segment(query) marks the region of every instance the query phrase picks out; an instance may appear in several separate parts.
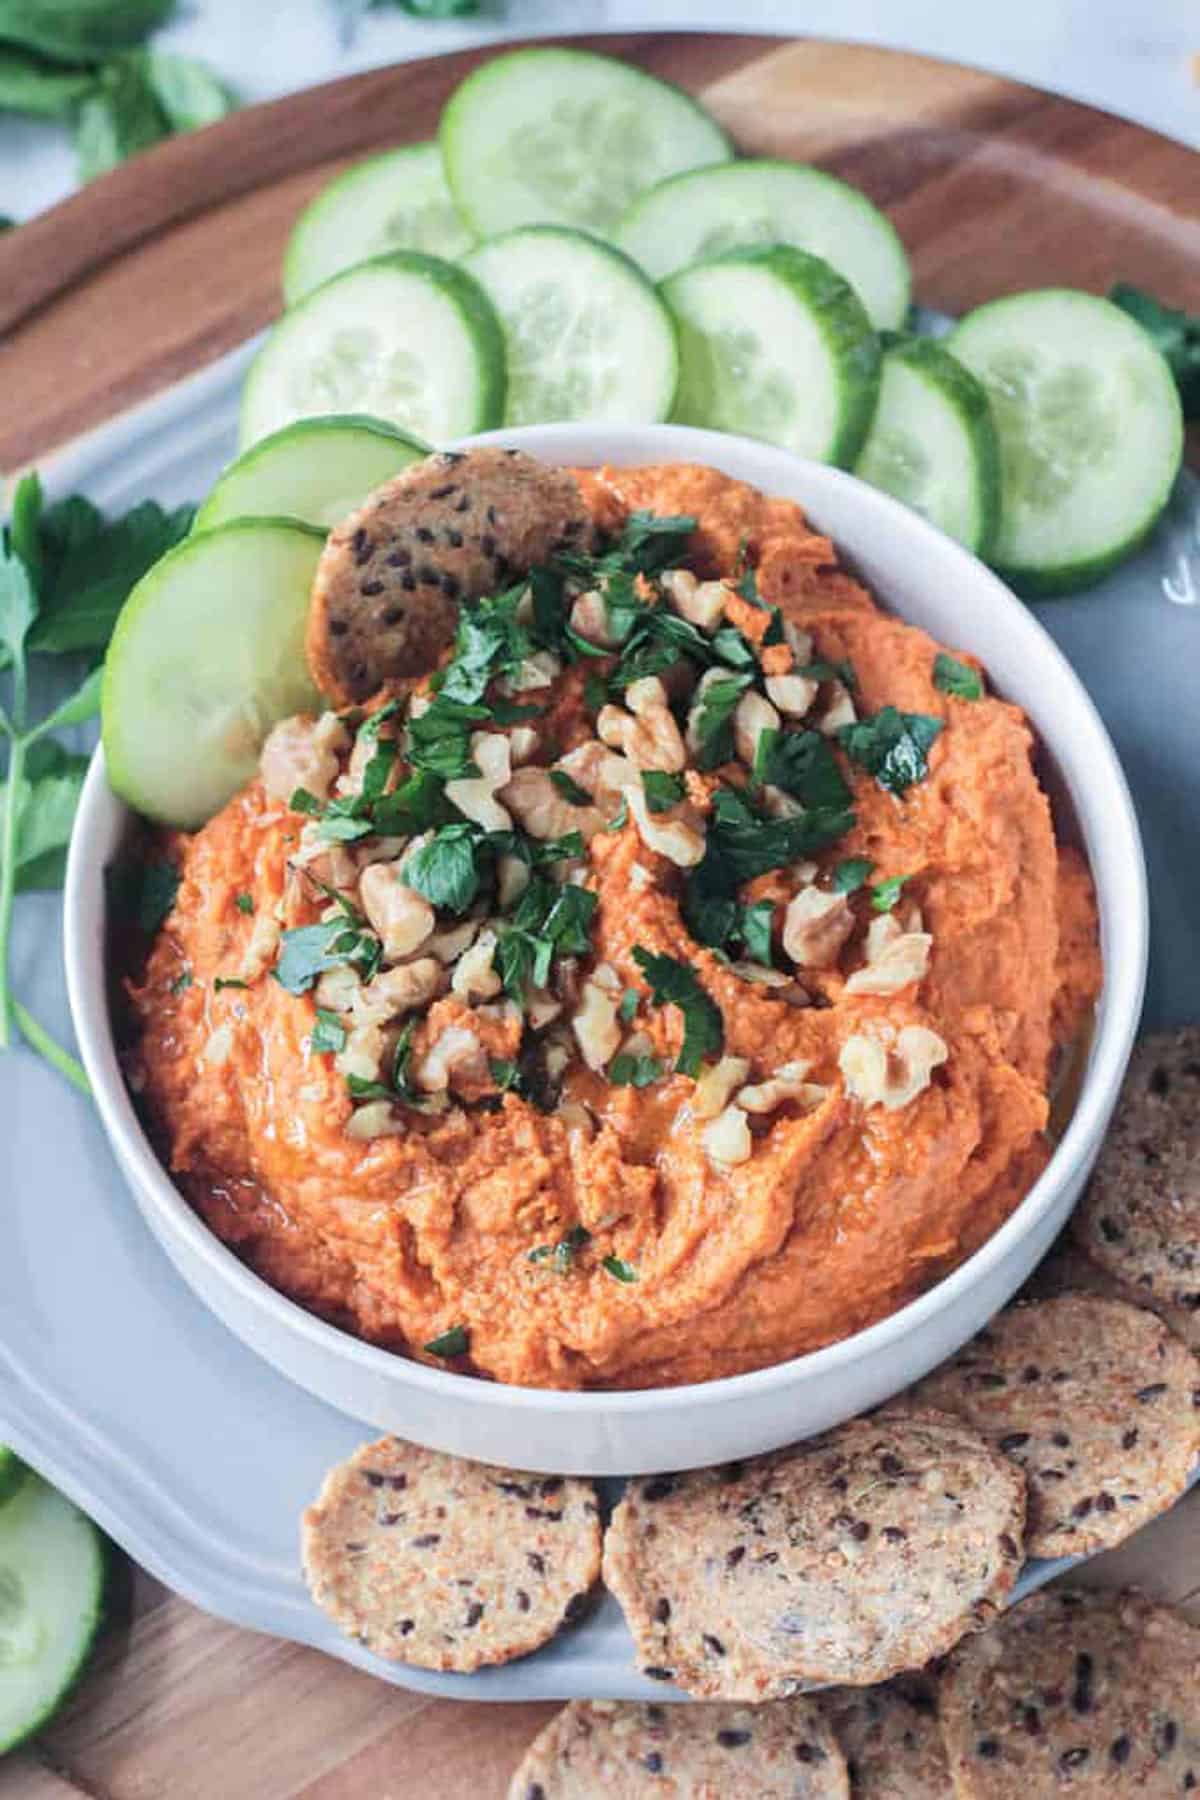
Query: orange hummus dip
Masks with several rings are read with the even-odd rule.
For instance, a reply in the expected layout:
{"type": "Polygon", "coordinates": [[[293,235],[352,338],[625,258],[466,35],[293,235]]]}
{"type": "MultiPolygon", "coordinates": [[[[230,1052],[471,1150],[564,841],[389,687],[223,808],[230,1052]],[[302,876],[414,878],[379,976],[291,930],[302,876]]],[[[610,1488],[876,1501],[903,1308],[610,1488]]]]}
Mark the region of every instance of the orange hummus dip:
{"type": "MultiPolygon", "coordinates": [[[[1048,1091],[1059,1055],[1082,1031],[1101,982],[1093,894],[1083,859],[1058,843],[1020,709],[934,678],[942,646],[878,608],[797,509],[699,466],[580,472],[591,515],[611,533],[634,508],[697,520],[680,565],[700,580],[664,583],[693,614],[720,577],[719,618],[753,649],[768,713],[738,712],[739,751],[726,766],[697,770],[692,747],[695,697],[684,661],[662,675],[687,767],[650,694],[640,719],[609,697],[598,717],[594,679],[610,666],[597,654],[542,664],[540,687],[510,682],[510,695],[543,709],[529,722],[483,725],[485,733],[529,735],[492,797],[531,832],[550,791],[586,828],[571,877],[595,897],[589,954],[567,958],[522,1011],[500,991],[484,949],[460,979],[465,950],[504,929],[495,895],[420,925],[365,982],[343,967],[297,993],[273,977],[282,935],[319,923],[339,891],[362,907],[398,868],[404,843],[313,845],[313,821],[280,797],[288,782],[269,766],[198,833],[169,842],[182,876],[175,905],[131,991],[139,1032],[130,1072],[176,1179],[208,1225],[273,1286],[374,1344],[509,1383],[547,1387],[644,1387],[706,1380],[762,1367],[836,1341],[885,1316],[955,1266],[1005,1221],[1047,1161],[1048,1091]],[[769,718],[774,692],[776,726],[821,733],[851,794],[852,824],[836,841],[741,884],[738,905],[759,907],[773,940],[769,967],[745,948],[702,945],[685,924],[680,901],[723,783],[788,817],[787,795],[754,787],[740,740],[769,718]],[[921,776],[897,792],[849,753],[838,729],[888,707],[940,723],[921,776]],[[672,957],[718,1008],[724,1042],[706,1047],[698,1078],[678,1071],[685,1012],[653,990],[644,959],[672,957]],[[600,743],[642,773],[653,760],[682,796],[656,813],[596,777],[600,743]],[[365,1006],[363,986],[427,964],[423,1001],[389,1021],[365,1006]],[[513,1071],[536,1030],[556,1086],[547,1111],[512,1086],[513,1071]],[[391,1096],[388,1058],[406,1057],[408,1095],[391,1096]],[[392,870],[358,886],[372,857],[392,870]],[[749,564],[761,604],[742,593],[749,564]],[[569,778],[546,787],[550,762],[569,778]]],[[[352,728],[324,723],[276,728],[274,757],[298,742],[331,790],[363,777],[352,728]]],[[[955,655],[951,665],[971,688],[978,665],[955,655]]]]}

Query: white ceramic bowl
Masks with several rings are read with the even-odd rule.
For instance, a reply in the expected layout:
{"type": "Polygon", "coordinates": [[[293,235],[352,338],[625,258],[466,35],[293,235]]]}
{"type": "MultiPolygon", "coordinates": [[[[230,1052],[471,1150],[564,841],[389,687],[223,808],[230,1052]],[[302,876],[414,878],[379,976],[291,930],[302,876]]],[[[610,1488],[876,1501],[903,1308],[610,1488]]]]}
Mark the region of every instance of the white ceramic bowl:
{"type": "Polygon", "coordinates": [[[1147,902],[1142,849],[1127,785],[1105,729],[1075,674],[1035,619],[985,567],[906,508],[846,474],[744,439],[678,427],[600,428],[562,424],[492,433],[481,439],[517,445],[550,462],[579,465],[699,461],[801,504],[885,605],[950,645],[970,650],[982,660],[996,689],[1024,707],[1042,739],[1050,787],[1088,852],[1099,898],[1105,981],[1082,1089],[1067,1129],[1045,1172],[1002,1228],[964,1264],[914,1302],[867,1330],[815,1353],[742,1376],[669,1389],[606,1393],[572,1393],[511,1388],[426,1367],[375,1348],[318,1320],[251,1273],[199,1220],[170,1182],[142,1130],[119,1071],[111,1030],[105,961],[103,872],[126,836],[130,815],[107,787],[102,754],[97,752],[84,790],[67,865],[65,922],[67,976],[76,1032],[106,1131],[150,1227],[184,1277],[231,1330],[297,1383],[366,1423],[451,1452],[532,1469],[612,1475],[681,1468],[744,1456],[815,1432],[888,1398],[950,1354],[1006,1302],[1046,1251],[1079,1195],[1107,1125],[1137,1026],[1147,955],[1147,902]]]}

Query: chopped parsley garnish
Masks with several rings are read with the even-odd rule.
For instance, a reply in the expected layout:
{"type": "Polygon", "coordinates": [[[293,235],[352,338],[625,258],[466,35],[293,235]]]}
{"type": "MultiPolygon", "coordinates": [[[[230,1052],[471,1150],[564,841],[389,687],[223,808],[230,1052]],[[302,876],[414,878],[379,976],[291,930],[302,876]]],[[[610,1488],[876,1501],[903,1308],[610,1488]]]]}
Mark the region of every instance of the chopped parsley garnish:
{"type": "Polygon", "coordinates": [[[853,796],[842,775],[828,740],[817,731],[807,730],[786,733],[778,729],[767,729],[760,733],[757,741],[753,773],[756,781],[776,787],[796,799],[808,810],[826,809],[840,811],[849,807],[853,796]]]}
{"type": "Polygon", "coordinates": [[[185,965],[178,976],[170,984],[169,990],[172,995],[177,997],[194,984],[194,976],[190,965],[185,965]]]}
{"type": "Polygon", "coordinates": [[[519,1092],[522,1085],[522,1076],[518,1063],[512,1060],[501,1058],[489,1058],[489,1071],[500,1092],[514,1091],[519,1092]]]}
{"type": "Polygon", "coordinates": [[[626,988],[623,993],[618,1008],[618,1017],[621,1023],[627,1025],[631,1023],[638,1009],[640,1001],[640,995],[635,988],[626,988]]]}
{"type": "Polygon", "coordinates": [[[350,1073],[345,1078],[347,1090],[352,1098],[358,1101],[376,1100],[380,1099],[391,1100],[395,1097],[393,1092],[384,1082],[350,1073]]]}
{"type": "Polygon", "coordinates": [[[905,875],[899,875],[877,883],[871,890],[871,905],[874,912],[881,914],[892,911],[900,898],[902,890],[909,877],[905,875]]]}
{"type": "Polygon", "coordinates": [[[794,818],[766,818],[757,812],[742,793],[722,786],[715,791],[703,858],[687,877],[682,908],[687,926],[700,943],[720,948],[743,933],[742,909],[736,894],[743,882],[814,854],[846,834],[855,823],[853,811],[817,808],[794,818]]]}
{"type": "Polygon", "coordinates": [[[772,963],[772,932],[775,908],[771,901],[762,900],[740,908],[735,934],[742,939],[748,959],[769,967],[772,963]]]}
{"type": "Polygon", "coordinates": [[[273,972],[276,980],[289,992],[297,995],[309,991],[323,972],[348,963],[357,968],[364,980],[369,980],[379,968],[383,949],[377,936],[365,928],[361,916],[348,902],[340,901],[340,918],[283,931],[278,959],[273,972]]]}
{"type": "Polygon", "coordinates": [[[697,519],[687,515],[657,515],[641,508],[630,513],[614,543],[600,555],[589,555],[579,552],[563,552],[557,559],[558,566],[592,585],[597,585],[604,576],[623,574],[654,574],[679,564],[684,555],[688,540],[697,527],[697,519]]]}
{"type": "Polygon", "coordinates": [[[461,1325],[455,1325],[422,1346],[427,1353],[444,1360],[455,1358],[467,1353],[469,1346],[469,1334],[467,1328],[461,1325]]]}
{"type": "Polygon", "coordinates": [[[245,979],[222,977],[218,976],[214,980],[213,986],[215,993],[227,989],[247,989],[249,984],[245,979]]]}
{"type": "Polygon", "coordinates": [[[622,793],[620,802],[617,811],[603,828],[606,832],[613,833],[623,829],[628,822],[629,812],[626,795],[622,793]]]}
{"type": "Polygon", "coordinates": [[[615,1255],[609,1254],[602,1259],[602,1268],[614,1279],[625,1284],[635,1283],[638,1279],[636,1271],[632,1265],[615,1255]]]}
{"type": "Polygon", "coordinates": [[[952,696],[971,701],[981,699],[984,694],[982,678],[975,668],[943,652],[939,652],[935,659],[933,671],[934,684],[939,690],[952,696]]]}
{"type": "MultiPolygon", "coordinates": [[[[398,1098],[411,1103],[417,1103],[417,1097],[412,1090],[408,1077],[408,1068],[416,1020],[411,1018],[400,1034],[393,1052],[390,1073],[390,1082],[370,1079],[353,1074],[346,1075],[346,1085],[351,1097],[357,1100],[383,1100],[394,1101],[398,1098]]],[[[318,1012],[318,1018],[332,1016],[318,1012]]]]}
{"type": "Polygon", "coordinates": [[[245,915],[252,915],[255,909],[252,896],[246,892],[239,892],[235,898],[235,904],[239,912],[245,915]]]}
{"type": "Polygon", "coordinates": [[[710,682],[704,687],[690,722],[698,747],[695,758],[697,768],[710,770],[732,760],[734,756],[733,715],[743,694],[752,683],[754,677],[748,673],[734,673],[710,682]]]}
{"type": "Polygon", "coordinates": [[[631,1054],[622,1052],[617,1054],[608,1065],[607,1078],[611,1085],[618,1087],[630,1087],[640,1089],[650,1085],[660,1079],[664,1072],[664,1067],[660,1060],[652,1055],[631,1054]]]}
{"type": "Polygon", "coordinates": [[[413,767],[437,776],[444,781],[480,776],[471,754],[470,739],[472,733],[490,718],[487,706],[461,702],[440,691],[434,697],[429,706],[408,721],[409,759],[413,767]]]}
{"type": "Polygon", "coordinates": [[[591,806],[593,797],[564,770],[553,768],[550,772],[550,780],[557,792],[573,806],[591,806]]]}
{"type": "Polygon", "coordinates": [[[326,1009],[318,1008],[311,1036],[311,1048],[316,1053],[337,1053],[344,1049],[347,1041],[347,1030],[339,1014],[326,1009]]]}
{"type": "Polygon", "coordinates": [[[867,858],[847,858],[838,863],[833,872],[832,883],[834,891],[845,895],[849,895],[861,889],[867,881],[875,866],[872,860],[867,858]]]}
{"type": "Polygon", "coordinates": [[[842,727],[837,734],[839,742],[849,756],[872,774],[880,786],[898,795],[928,774],[927,754],[943,727],[943,721],[933,716],[902,712],[889,704],[870,717],[842,727]]]}
{"type": "Polygon", "coordinates": [[[596,894],[571,882],[560,887],[542,875],[534,875],[511,916],[511,924],[499,934],[493,960],[507,994],[521,1005],[529,985],[545,988],[555,956],[583,956],[591,948],[590,929],[598,903],[596,894]]]}
{"type": "Polygon", "coordinates": [[[851,690],[857,686],[857,679],[852,664],[847,660],[815,659],[795,672],[801,676],[816,681],[838,681],[851,690]]]}
{"type": "Polygon", "coordinates": [[[595,715],[608,700],[607,684],[599,675],[589,672],[585,679],[584,688],[584,698],[587,709],[595,715]]]}
{"type": "Polygon", "coordinates": [[[555,1244],[539,1246],[527,1253],[527,1260],[535,1264],[549,1262],[556,1274],[566,1275],[573,1265],[576,1254],[591,1242],[591,1233],[580,1224],[575,1224],[555,1244]]]}
{"type": "Polygon", "coordinates": [[[454,657],[445,670],[435,681],[439,694],[449,701],[472,705],[481,700],[490,682],[498,676],[511,675],[537,649],[532,637],[518,618],[518,609],[526,590],[526,582],[522,582],[495,596],[483,598],[460,609],[454,657]]]}
{"type": "Polygon", "coordinates": [[[724,1041],[723,1019],[719,1008],[701,985],[694,971],[687,965],[668,955],[652,953],[640,945],[633,948],[633,958],[645,976],[655,1003],[677,1005],[683,1015],[684,1038],[675,1066],[678,1072],[694,1077],[698,1075],[704,1056],[720,1054],[724,1041]]]}
{"type": "Polygon", "coordinates": [[[642,772],[641,780],[648,810],[652,814],[665,813],[683,801],[686,792],[684,780],[681,775],[650,769],[642,772]]]}
{"type": "Polygon", "coordinates": [[[446,825],[435,833],[430,841],[416,849],[407,859],[404,872],[406,883],[434,905],[459,915],[469,910],[479,891],[482,877],[479,852],[481,834],[478,826],[468,823],[446,825]]]}

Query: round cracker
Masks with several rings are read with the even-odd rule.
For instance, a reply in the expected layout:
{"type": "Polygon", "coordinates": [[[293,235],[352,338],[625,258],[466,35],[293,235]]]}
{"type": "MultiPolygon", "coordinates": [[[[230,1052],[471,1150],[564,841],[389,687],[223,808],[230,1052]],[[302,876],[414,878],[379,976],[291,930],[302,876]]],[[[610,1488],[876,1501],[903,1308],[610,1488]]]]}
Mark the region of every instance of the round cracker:
{"type": "Polygon", "coordinates": [[[923,1687],[898,1681],[872,1688],[840,1688],[821,1693],[820,1700],[846,1758],[854,1800],[955,1800],[933,1694],[923,1687]]]}
{"type": "Polygon", "coordinates": [[[830,1726],[815,1702],[797,1698],[756,1707],[729,1704],[672,1705],[575,1701],[563,1709],[535,1739],[511,1781],[507,1800],[650,1800],[658,1795],[687,1800],[728,1800],[736,1794],[760,1800],[846,1800],[850,1792],[846,1763],[830,1726]]]}
{"type": "Polygon", "coordinates": [[[911,1400],[959,1416],[1024,1468],[1028,1485],[1027,1553],[1046,1557],[1093,1552],[1114,1546],[1171,1506],[1184,1490],[1200,1450],[1200,1361],[1154,1314],[1119,1300],[1076,1294],[1009,1307],[959,1353],[912,1389],[911,1400]]]}
{"type": "Polygon", "coordinates": [[[599,1571],[601,1527],[595,1491],[589,1481],[524,1473],[460,1459],[389,1437],[363,1446],[328,1474],[316,1503],[302,1515],[302,1553],[305,1575],[314,1599],[343,1630],[382,1657],[427,1668],[467,1672],[527,1654],[543,1645],[582,1610],[599,1571]]]}
{"type": "Polygon", "coordinates": [[[810,1682],[872,1683],[924,1663],[988,1620],[1006,1598],[1022,1558],[1024,1479],[1015,1466],[956,1420],[932,1413],[856,1419],[826,1434],[744,1464],[631,1482],[604,1540],[604,1578],[624,1609],[644,1672],[704,1697],[752,1700],[786,1697],[810,1682]]]}
{"type": "Polygon", "coordinates": [[[1086,1193],[1072,1219],[1071,1230],[1082,1249],[1138,1303],[1160,1313],[1193,1346],[1200,1349],[1200,1028],[1191,1027],[1145,1038],[1135,1049],[1115,1113],[1086,1193]]]}
{"type": "Polygon", "coordinates": [[[1026,1800],[1059,1794],[1177,1796],[1200,1786],[1200,1631],[1177,1613],[1131,1592],[1070,1590],[1055,1586],[1019,1604],[984,1635],[959,1647],[941,1677],[939,1715],[957,1793],[969,1800],[1026,1800]]]}
{"type": "Polygon", "coordinates": [[[362,506],[331,532],[316,571],[307,625],[306,655],[318,688],[339,707],[361,702],[389,685],[431,672],[455,636],[459,602],[498,592],[561,549],[586,547],[591,541],[591,521],[574,476],[517,451],[493,447],[461,453],[440,453],[414,464],[373,492],[362,506]]]}

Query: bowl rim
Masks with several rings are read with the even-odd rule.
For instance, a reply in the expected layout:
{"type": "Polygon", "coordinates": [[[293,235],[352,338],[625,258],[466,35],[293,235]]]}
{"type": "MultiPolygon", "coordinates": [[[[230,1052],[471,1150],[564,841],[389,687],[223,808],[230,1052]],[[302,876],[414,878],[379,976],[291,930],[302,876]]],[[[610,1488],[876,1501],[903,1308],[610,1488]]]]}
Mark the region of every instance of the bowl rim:
{"type": "MultiPolygon", "coordinates": [[[[1127,781],[1106,727],[1074,668],[1038,620],[991,570],[905,505],[849,474],[757,440],[677,424],[609,426],[569,423],[503,428],[457,440],[446,448],[505,443],[561,464],[691,462],[720,467],[723,455],[743,465],[738,476],[771,493],[771,468],[798,468],[831,491],[855,492],[856,502],[919,541],[931,541],[982,601],[1006,616],[1006,629],[1055,672],[1074,731],[1088,734],[1091,756],[1083,786],[1105,794],[1107,844],[1102,861],[1114,867],[1123,862],[1132,887],[1131,905],[1115,919],[1113,944],[1105,944],[1104,978],[1086,1068],[1071,1116],[1043,1171],[1000,1227],[951,1271],[891,1314],[824,1347],[747,1372],[670,1386],[584,1390],[528,1387],[437,1369],[376,1345],[322,1319],[257,1275],[201,1221],[160,1162],[138,1118],[117,1059],[108,999],[108,970],[92,946],[102,942],[103,884],[88,888],[110,832],[114,810],[134,816],[108,787],[102,746],[93,753],[69,843],[64,898],[64,948],[71,1017],[103,1127],[124,1172],[170,1233],[181,1235],[212,1277],[234,1290],[259,1316],[271,1317],[319,1351],[391,1383],[421,1387],[434,1397],[543,1415],[654,1414],[666,1408],[728,1405],[834,1375],[916,1331],[989,1275],[1053,1207],[1063,1186],[1086,1170],[1120,1088],[1140,1015],[1148,955],[1149,915],[1146,869],[1138,823],[1127,781]]],[[[1098,896],[1103,892],[1095,847],[1083,833],[1098,896]]]]}

